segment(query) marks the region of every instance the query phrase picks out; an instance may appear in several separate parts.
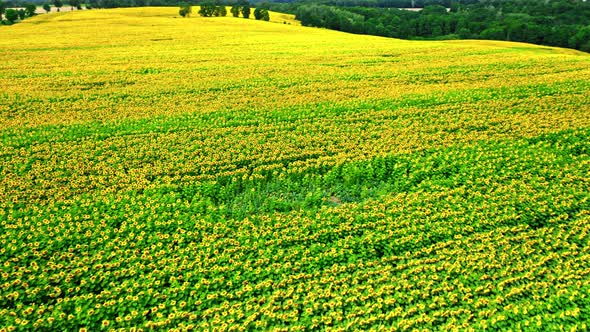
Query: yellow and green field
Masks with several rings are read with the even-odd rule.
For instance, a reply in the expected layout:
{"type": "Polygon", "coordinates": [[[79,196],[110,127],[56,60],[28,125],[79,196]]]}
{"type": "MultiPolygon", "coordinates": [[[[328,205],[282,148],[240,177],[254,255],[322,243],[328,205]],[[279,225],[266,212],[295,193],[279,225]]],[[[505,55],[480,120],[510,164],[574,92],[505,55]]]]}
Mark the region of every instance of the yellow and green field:
{"type": "Polygon", "coordinates": [[[178,8],[136,8],[82,11],[41,15],[0,30],[0,331],[98,331],[111,329],[248,331],[257,330],[588,330],[590,315],[590,55],[569,50],[514,43],[483,41],[419,42],[355,35],[298,26],[291,16],[271,12],[271,23],[237,18],[178,18],[178,8]]]}

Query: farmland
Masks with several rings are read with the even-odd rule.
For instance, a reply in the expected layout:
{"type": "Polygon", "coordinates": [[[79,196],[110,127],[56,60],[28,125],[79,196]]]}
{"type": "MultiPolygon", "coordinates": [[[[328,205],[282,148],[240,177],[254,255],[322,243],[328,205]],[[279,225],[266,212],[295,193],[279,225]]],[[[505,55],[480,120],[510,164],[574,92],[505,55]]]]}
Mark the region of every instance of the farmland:
{"type": "Polygon", "coordinates": [[[0,331],[27,330],[195,329],[200,330],[385,330],[444,329],[587,330],[590,323],[590,55],[576,51],[514,43],[483,41],[413,42],[302,27],[271,12],[271,22],[229,18],[178,18],[178,8],[135,8],[46,14],[0,30],[0,331]]]}

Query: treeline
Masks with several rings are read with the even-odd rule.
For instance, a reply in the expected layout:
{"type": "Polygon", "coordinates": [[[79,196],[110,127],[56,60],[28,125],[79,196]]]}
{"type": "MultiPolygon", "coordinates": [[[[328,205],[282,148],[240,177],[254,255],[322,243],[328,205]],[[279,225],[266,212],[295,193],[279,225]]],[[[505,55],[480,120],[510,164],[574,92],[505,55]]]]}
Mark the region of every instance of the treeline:
{"type": "Polygon", "coordinates": [[[178,0],[87,0],[87,2],[91,8],[107,8],[130,7],[156,6],[178,6],[179,4],[178,0]]]}
{"type": "Polygon", "coordinates": [[[421,8],[432,5],[441,5],[445,7],[451,7],[452,4],[471,4],[476,3],[480,0],[275,0],[274,3],[293,4],[300,4],[304,3],[309,4],[318,4],[345,7],[369,7],[392,8],[421,8]]]}
{"type": "MultiPolygon", "coordinates": [[[[360,34],[366,34],[409,39],[489,39],[526,42],[538,44],[573,48],[590,52],[590,3],[582,0],[488,0],[471,3],[452,2],[448,8],[441,5],[429,5],[420,11],[401,10],[396,8],[354,7],[341,7],[304,3],[276,4],[277,9],[294,13],[304,26],[320,27],[360,34]]],[[[385,2],[390,0],[376,0],[385,2]]]]}
{"type": "Polygon", "coordinates": [[[69,7],[74,8],[81,9],[83,4],[82,0],[4,0],[6,1],[0,0],[0,9],[3,5],[6,8],[26,8],[28,4],[32,9],[32,6],[41,7],[45,10],[49,11],[47,7],[48,5],[50,9],[52,5],[58,9],[62,7],[69,7]]]}
{"type": "Polygon", "coordinates": [[[73,11],[75,7],[77,9],[82,9],[82,5],[81,0],[68,0],[67,4],[59,0],[53,0],[50,2],[13,2],[15,1],[7,2],[0,1],[0,25],[11,25],[32,16],[36,15],[37,4],[41,4],[44,11],[49,14],[53,5],[59,12],[62,7],[67,6],[71,7],[73,11]]]}
{"type": "MultiPolygon", "coordinates": [[[[227,16],[227,12],[226,5],[218,2],[211,2],[207,1],[200,4],[199,7],[199,15],[205,17],[222,17],[227,16]]],[[[230,11],[233,17],[239,17],[241,14],[243,18],[249,19],[251,13],[251,4],[246,0],[240,0],[240,1],[232,5],[230,11]]],[[[266,3],[262,3],[257,6],[254,11],[254,18],[258,20],[270,21],[270,17],[268,9],[270,4],[266,3]]],[[[180,7],[179,14],[183,17],[191,16],[192,11],[192,5],[184,2],[180,7]]]]}
{"type": "Polygon", "coordinates": [[[32,4],[23,4],[18,7],[24,7],[16,9],[14,8],[9,8],[8,4],[0,1],[0,25],[10,25],[29,17],[36,15],[35,13],[36,9],[36,5],[32,4]]]}

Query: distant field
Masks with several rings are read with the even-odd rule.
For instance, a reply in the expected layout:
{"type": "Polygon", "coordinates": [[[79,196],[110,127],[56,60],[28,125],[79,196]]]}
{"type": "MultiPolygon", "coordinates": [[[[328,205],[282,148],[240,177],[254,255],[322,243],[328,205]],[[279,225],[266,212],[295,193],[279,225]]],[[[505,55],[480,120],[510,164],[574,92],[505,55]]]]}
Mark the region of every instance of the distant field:
{"type": "MultiPolygon", "coordinates": [[[[67,6],[60,8],[59,12],[65,12],[73,11],[78,10],[70,6],[67,6]]],[[[47,12],[40,6],[38,6],[35,12],[37,14],[46,14],[47,12]]],[[[58,8],[53,6],[52,6],[50,10],[50,12],[56,13],[58,12],[58,8]]],[[[14,7],[16,8],[11,8],[14,9],[26,9],[23,7],[14,7]]]]}
{"type": "MultiPolygon", "coordinates": [[[[59,12],[57,7],[51,6],[50,11],[50,13],[65,12],[75,11],[79,10],[75,8],[70,6],[66,6],[59,8],[59,12]]],[[[38,14],[44,14],[48,13],[41,7],[38,7],[36,11],[34,11],[38,14]]]]}
{"type": "Polygon", "coordinates": [[[272,23],[236,18],[178,18],[178,8],[129,8],[39,15],[0,31],[0,330],[106,330],[124,328],[222,330],[411,330],[416,329],[501,330],[587,330],[590,319],[590,55],[576,51],[514,43],[483,41],[417,42],[349,34],[297,26],[292,16],[270,13],[272,23]]]}

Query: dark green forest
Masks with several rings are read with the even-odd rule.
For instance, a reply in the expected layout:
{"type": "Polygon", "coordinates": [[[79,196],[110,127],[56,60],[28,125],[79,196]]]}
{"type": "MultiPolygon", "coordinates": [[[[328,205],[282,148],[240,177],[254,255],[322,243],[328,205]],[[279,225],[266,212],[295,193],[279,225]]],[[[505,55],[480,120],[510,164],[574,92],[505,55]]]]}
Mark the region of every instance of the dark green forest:
{"type": "Polygon", "coordinates": [[[370,6],[356,6],[357,0],[328,0],[321,4],[308,2],[297,2],[286,4],[276,4],[274,9],[294,13],[304,26],[321,27],[359,34],[366,34],[407,39],[485,39],[515,41],[554,46],[567,47],[590,52],[590,2],[578,0],[484,0],[471,3],[429,4],[420,11],[415,11],[384,7],[390,4],[407,5],[407,1],[399,0],[378,0],[369,2],[370,6]]]}

